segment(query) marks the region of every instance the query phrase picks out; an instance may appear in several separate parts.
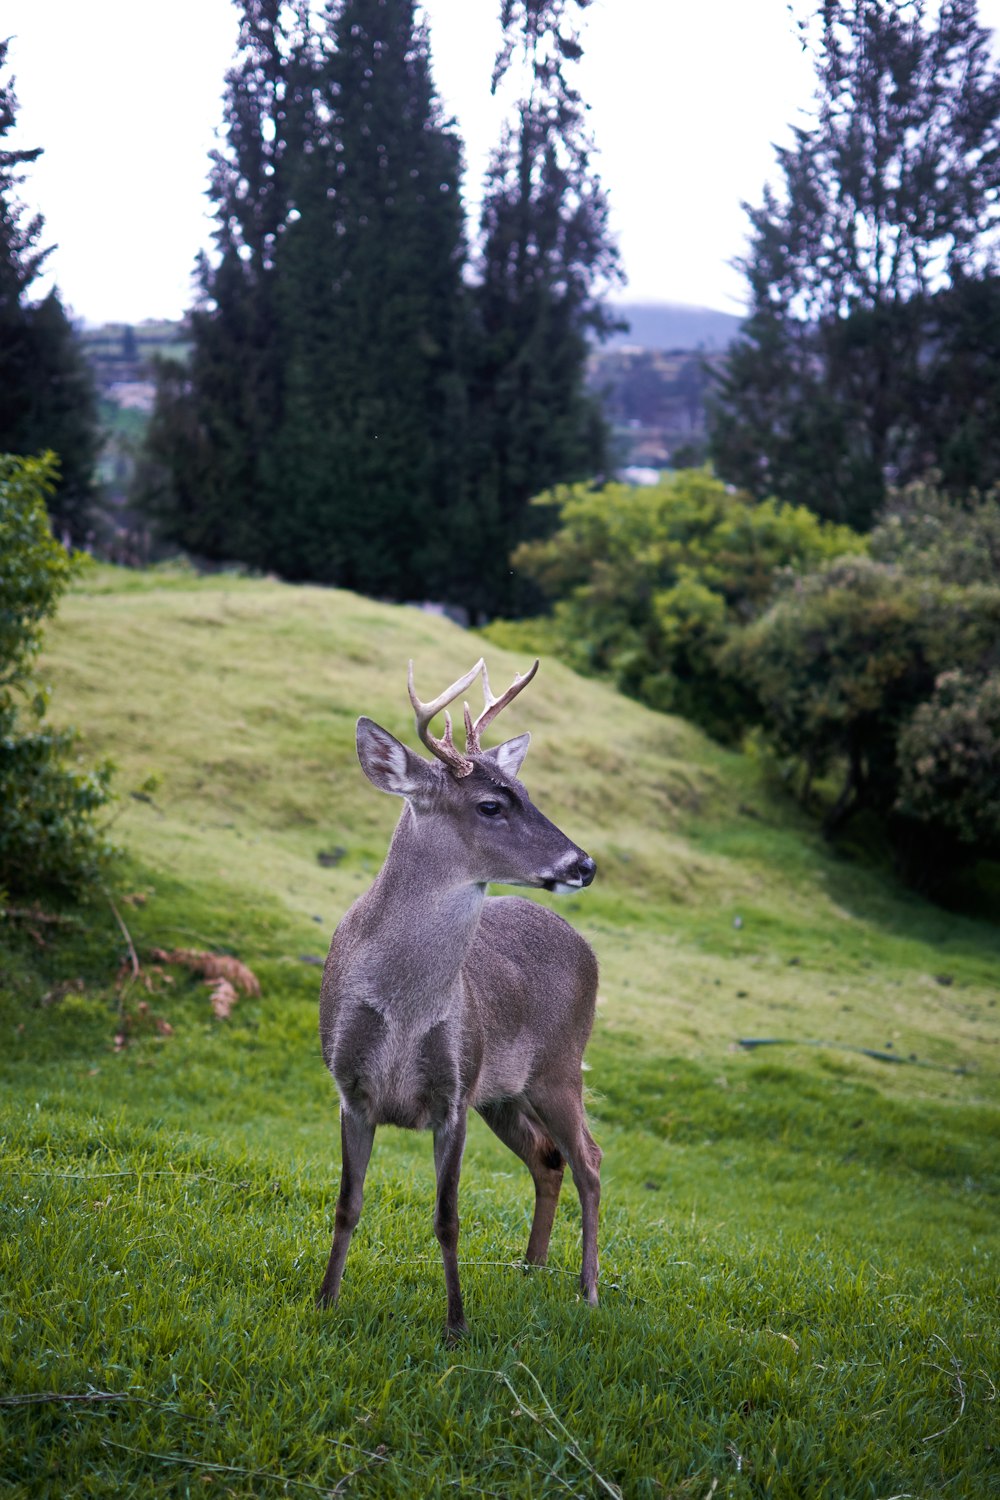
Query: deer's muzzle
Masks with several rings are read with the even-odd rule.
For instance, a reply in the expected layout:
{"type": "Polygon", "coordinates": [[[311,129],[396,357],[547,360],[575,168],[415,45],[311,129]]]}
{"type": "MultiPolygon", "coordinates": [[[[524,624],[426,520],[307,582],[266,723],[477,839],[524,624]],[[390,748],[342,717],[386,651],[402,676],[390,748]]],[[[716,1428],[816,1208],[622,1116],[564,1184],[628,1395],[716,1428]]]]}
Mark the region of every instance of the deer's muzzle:
{"type": "Polygon", "coordinates": [[[590,856],[581,853],[576,859],[556,876],[544,881],[544,888],[550,892],[563,894],[589,886],[593,881],[596,871],[596,863],[590,856]]]}

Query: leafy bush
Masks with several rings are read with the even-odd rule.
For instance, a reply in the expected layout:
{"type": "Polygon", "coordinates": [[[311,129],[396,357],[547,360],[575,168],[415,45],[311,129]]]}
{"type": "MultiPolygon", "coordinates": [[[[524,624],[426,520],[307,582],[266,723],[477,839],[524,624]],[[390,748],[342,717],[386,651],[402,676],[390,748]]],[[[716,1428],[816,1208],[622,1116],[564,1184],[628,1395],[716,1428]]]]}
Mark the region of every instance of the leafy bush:
{"type": "MultiPolygon", "coordinates": [[[[646,489],[614,483],[598,490],[585,485],[565,486],[539,497],[535,504],[559,508],[559,528],[546,539],[523,544],[514,555],[514,565],[537,583],[554,604],[551,619],[537,622],[538,635],[579,671],[610,675],[622,691],[656,708],[686,715],[723,741],[738,738],[751,704],[738,681],[719,672],[718,655],[734,627],[755,617],[771,598],[780,569],[806,570],[835,555],[862,549],[864,541],[846,528],[824,523],[809,511],[770,500],[758,503],[728,489],[707,470],[683,470],[646,489]]],[[[507,639],[502,626],[490,628],[491,637],[507,639]]]]}
{"type": "Polygon", "coordinates": [[[40,646],[43,621],[53,613],[74,571],[74,561],[50,533],[45,501],[53,492],[57,464],[51,455],[41,459],[0,456],[0,887],[12,894],[34,894],[46,888],[78,893],[96,878],[108,850],[93,817],[110,797],[110,765],[104,764],[90,771],[67,764],[78,744],[73,730],[54,730],[45,723],[47,696],[32,682],[31,667],[40,646]]]}
{"type": "Polygon", "coordinates": [[[898,744],[900,781],[897,805],[899,812],[926,827],[938,827],[968,849],[991,854],[1000,854],[1000,671],[978,679],[958,670],[941,674],[930,698],[919,706],[901,732],[898,744]]]}
{"type": "Polygon", "coordinates": [[[953,516],[944,529],[928,528],[934,544],[918,552],[906,541],[908,568],[864,557],[839,558],[816,573],[798,578],[787,593],[729,643],[721,663],[756,693],[760,718],[774,747],[799,765],[805,798],[817,774],[839,769],[843,784],[826,820],[827,832],[835,832],[857,811],[868,808],[885,821],[908,878],[927,887],[965,856],[998,848],[1000,791],[1000,585],[978,582],[964,585],[933,575],[931,557],[937,558],[943,572],[960,572],[961,536],[949,534],[959,524],[953,516]]]}
{"type": "Polygon", "coordinates": [[[846,780],[830,821],[831,828],[862,803],[885,809],[894,801],[895,739],[902,721],[933,687],[934,669],[928,658],[926,622],[932,591],[892,567],[861,556],[837,559],[819,572],[796,579],[793,588],[731,642],[723,660],[726,668],[754,689],[759,707],[759,715],[776,750],[800,763],[804,776],[802,791],[807,797],[814,777],[827,771],[833,763],[844,763],[846,780]]]}
{"type": "Polygon", "coordinates": [[[958,499],[944,493],[931,483],[918,482],[892,494],[870,538],[871,555],[878,560],[897,563],[909,572],[923,574],[960,585],[989,584],[1000,578],[1000,488],[958,499]]]}

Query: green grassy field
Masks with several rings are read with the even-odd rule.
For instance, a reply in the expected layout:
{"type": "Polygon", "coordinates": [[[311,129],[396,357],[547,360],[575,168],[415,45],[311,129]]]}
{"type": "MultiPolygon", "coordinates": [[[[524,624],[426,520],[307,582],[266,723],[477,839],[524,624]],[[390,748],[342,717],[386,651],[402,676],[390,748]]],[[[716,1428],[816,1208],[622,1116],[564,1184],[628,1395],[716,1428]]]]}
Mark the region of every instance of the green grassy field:
{"type": "MultiPolygon", "coordinates": [[[[835,858],[754,759],[721,752],[683,723],[647,711],[547,660],[505,730],[534,733],[524,778],[538,804],[599,861],[595,886],[557,905],[597,948],[603,981],[587,1076],[592,1129],[604,1149],[601,1308],[578,1301],[579,1209],[571,1186],[564,1192],[547,1269],[523,1272],[532,1191],[525,1169],[474,1118],[462,1181],[460,1258],[471,1336],[455,1349],[445,1345],[430,1137],[380,1130],[339,1306],[320,1313],[312,1300],[326,1264],[339,1172],[336,1099],[316,1042],[317,966],[338,916],[377,872],[399,805],[369,788],[354,760],[354,719],[363,711],[413,743],[404,672],[411,655],[428,696],[473,662],[482,644],[441,619],[336,593],[259,581],[95,570],[65,601],[42,664],[58,718],[81,729],[88,757],[110,754],[119,765],[115,835],[126,851],[108,895],[54,923],[23,915],[0,922],[0,1119],[4,1172],[0,1258],[0,1487],[10,1496],[401,1495],[732,1497],[982,1497],[997,1489],[997,1138],[1000,930],[926,905],[862,864],[835,858]],[[199,977],[154,958],[157,948],[233,953],[256,972],[262,989],[220,1020],[199,977]],[[120,919],[142,969],[134,976],[120,919]]],[[[494,683],[527,663],[488,647],[494,683]]]]}

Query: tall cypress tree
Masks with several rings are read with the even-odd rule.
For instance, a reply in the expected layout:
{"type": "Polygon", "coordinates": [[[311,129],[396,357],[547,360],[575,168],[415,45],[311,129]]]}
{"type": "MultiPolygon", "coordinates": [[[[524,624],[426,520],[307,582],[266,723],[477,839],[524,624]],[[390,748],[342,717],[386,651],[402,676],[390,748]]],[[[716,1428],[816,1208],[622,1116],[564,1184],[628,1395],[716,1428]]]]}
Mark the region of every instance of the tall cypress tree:
{"type": "MultiPolygon", "coordinates": [[[[568,73],[583,52],[572,21],[571,0],[502,0],[502,41],[494,76],[495,90],[519,62],[527,85],[489,165],[483,204],[475,299],[478,345],[473,391],[477,467],[494,533],[486,606],[493,611],[517,606],[506,561],[513,547],[530,532],[528,500],[554,483],[588,477],[601,472],[606,460],[604,423],[583,379],[590,339],[607,333],[613,325],[600,299],[621,276],[617,250],[609,233],[607,199],[592,163],[593,147],[585,122],[585,106],[568,73]]],[[[590,1],[574,0],[580,10],[590,1]]]]}
{"type": "MultiPolygon", "coordinates": [[[[95,489],[94,474],[99,445],[95,387],[78,339],[54,290],[39,302],[29,301],[29,293],[51,251],[39,247],[44,221],[39,213],[27,219],[16,193],[25,176],[22,169],[37,160],[42,148],[0,151],[0,451],[30,456],[51,449],[59,458],[59,479],[48,506],[53,527],[78,545],[88,538],[95,489]]],[[[0,141],[14,128],[17,106],[12,79],[0,83],[0,141]]],[[[0,40],[0,72],[6,67],[9,43],[0,40]]]]}
{"type": "Polygon", "coordinates": [[[472,528],[464,466],[465,403],[462,362],[464,232],[460,192],[461,148],[433,93],[426,28],[417,21],[414,0],[332,0],[321,15],[304,0],[294,8],[275,0],[243,0],[239,55],[227,78],[224,145],[214,154],[210,192],[216,207],[215,255],[199,261],[201,299],[192,316],[193,357],[184,383],[165,369],[141,475],[140,500],[181,543],[209,557],[241,559],[297,579],[317,579],[392,597],[462,596],[454,562],[472,528]]]}
{"type": "Polygon", "coordinates": [[[402,598],[454,592],[451,561],[464,525],[463,454],[464,400],[461,376],[464,235],[460,188],[461,148],[434,95],[426,28],[416,19],[414,0],[347,0],[328,11],[328,30],[318,58],[311,149],[298,157],[294,191],[296,214],[279,247],[284,326],[289,338],[283,468],[295,476],[294,492],[274,554],[291,576],[320,576],[362,591],[402,598]]]}

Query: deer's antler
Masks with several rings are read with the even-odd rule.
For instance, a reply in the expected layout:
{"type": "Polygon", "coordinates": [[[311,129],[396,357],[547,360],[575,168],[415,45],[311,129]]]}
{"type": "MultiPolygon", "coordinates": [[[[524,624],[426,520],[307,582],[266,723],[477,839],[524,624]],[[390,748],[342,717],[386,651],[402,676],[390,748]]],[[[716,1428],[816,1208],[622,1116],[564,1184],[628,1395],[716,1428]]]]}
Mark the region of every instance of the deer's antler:
{"type": "MultiPolygon", "coordinates": [[[[451,715],[445,710],[445,734],[441,740],[430,734],[429,726],[435,715],[467,690],[481,672],[485,675],[485,663],[481,657],[471,669],[431,702],[425,704],[417,697],[414,686],[413,661],[409,662],[408,679],[408,691],[415,713],[416,728],[421,742],[440,760],[461,776],[469,775],[475,767],[471,757],[472,745],[467,745],[467,752],[464,756],[453,742],[451,715]]],[[[468,708],[466,714],[468,723],[468,708]]]]}
{"type": "Polygon", "coordinates": [[[539,667],[538,658],[525,675],[516,674],[513,682],[500,697],[493,697],[484,660],[480,659],[470,670],[431,702],[425,704],[417,696],[414,685],[413,662],[408,663],[408,691],[415,714],[416,727],[421,742],[440,760],[461,776],[466,776],[475,768],[472,757],[482,752],[480,737],[485,729],[534,677],[539,667]],[[446,707],[467,690],[480,672],[483,680],[485,707],[474,722],[467,702],[464,706],[466,746],[464,755],[454,743],[451,717],[446,707]],[[445,733],[440,739],[431,734],[429,726],[434,717],[444,709],[445,733]]]}
{"type": "Polygon", "coordinates": [[[481,752],[480,736],[482,732],[533,678],[539,668],[539,660],[537,659],[525,675],[516,674],[513,682],[499,698],[494,698],[490,688],[485,662],[481,662],[485,705],[484,709],[474,723],[467,703],[465,707],[466,745],[466,756],[472,756],[481,752]]]}

